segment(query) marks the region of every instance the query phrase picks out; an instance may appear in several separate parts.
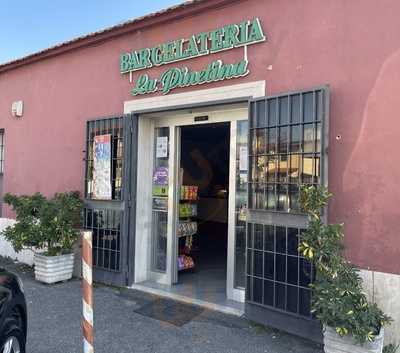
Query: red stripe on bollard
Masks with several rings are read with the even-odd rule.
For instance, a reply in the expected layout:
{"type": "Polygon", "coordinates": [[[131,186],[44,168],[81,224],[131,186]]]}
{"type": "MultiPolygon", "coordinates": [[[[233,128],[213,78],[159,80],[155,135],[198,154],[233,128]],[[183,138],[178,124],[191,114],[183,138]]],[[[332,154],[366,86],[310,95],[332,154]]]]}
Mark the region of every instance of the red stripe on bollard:
{"type": "Polygon", "coordinates": [[[93,331],[93,301],[92,278],[92,231],[81,231],[82,241],[82,279],[83,309],[83,319],[82,324],[84,353],[94,353],[93,342],[94,338],[93,331]]]}

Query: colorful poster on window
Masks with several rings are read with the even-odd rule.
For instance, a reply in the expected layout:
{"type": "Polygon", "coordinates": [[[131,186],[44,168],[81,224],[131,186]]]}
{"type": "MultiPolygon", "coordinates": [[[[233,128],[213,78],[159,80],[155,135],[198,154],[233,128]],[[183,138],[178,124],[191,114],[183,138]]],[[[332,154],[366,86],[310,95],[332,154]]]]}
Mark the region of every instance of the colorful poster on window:
{"type": "Polygon", "coordinates": [[[168,185],[168,175],[169,175],[167,167],[157,167],[154,172],[153,175],[153,184],[158,185],[168,185]]]}
{"type": "Polygon", "coordinates": [[[93,144],[93,198],[103,200],[110,200],[112,197],[111,174],[111,134],[95,136],[93,144]]]}

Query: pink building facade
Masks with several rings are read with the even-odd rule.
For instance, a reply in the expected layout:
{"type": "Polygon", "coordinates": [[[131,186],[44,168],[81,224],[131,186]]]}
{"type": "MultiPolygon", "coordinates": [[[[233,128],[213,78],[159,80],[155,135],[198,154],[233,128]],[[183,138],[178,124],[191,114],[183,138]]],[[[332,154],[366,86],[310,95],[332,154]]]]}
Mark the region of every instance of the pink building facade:
{"type": "MultiPolygon", "coordinates": [[[[3,132],[4,158],[0,189],[2,193],[30,194],[38,191],[48,196],[60,191],[79,190],[85,195],[85,153],[88,149],[87,124],[89,120],[132,113],[140,120],[134,104],[150,111],[154,100],[154,110],[163,111],[162,102],[174,96],[192,100],[204,93],[224,91],[224,87],[245,87],[259,81],[264,92],[257,97],[286,96],[286,92],[316,92],[315,87],[324,87],[325,117],[329,115],[329,123],[324,127],[328,137],[323,146],[325,181],[334,195],[329,208],[329,222],[345,223],[346,254],[349,260],[361,268],[367,290],[396,320],[387,337],[394,340],[400,313],[399,301],[400,285],[400,223],[396,204],[400,198],[397,182],[400,178],[400,167],[396,155],[400,133],[398,94],[400,87],[400,23],[396,15],[400,12],[400,3],[394,0],[375,1],[328,1],[314,0],[308,1],[204,0],[191,2],[68,42],[33,55],[0,66],[0,128],[3,132]],[[262,27],[264,40],[183,60],[121,74],[121,55],[143,48],[153,48],[159,44],[240,23],[257,18],[262,27]],[[133,96],[131,91],[141,75],[146,74],[151,78],[160,78],[169,67],[186,67],[192,71],[201,71],[216,59],[230,65],[244,60],[248,60],[248,73],[240,77],[173,89],[168,95],[160,91],[133,96]],[[23,115],[16,118],[11,112],[12,102],[23,101],[23,115]]],[[[13,218],[12,212],[3,204],[2,218],[13,218]]],[[[134,272],[126,285],[140,282],[134,272]]],[[[137,170],[135,186],[141,185],[141,174],[137,170]]],[[[139,257],[138,248],[132,245],[135,258],[139,257]]],[[[140,143],[141,125],[139,121],[137,134],[140,143]]],[[[187,110],[191,104],[177,103],[187,110]]],[[[135,242],[140,237],[136,226],[135,242]]],[[[142,212],[136,207],[136,218],[142,212]]],[[[170,111],[174,104],[166,103],[170,111]]],[[[136,270],[140,261],[135,259],[136,270]]],[[[228,96],[230,105],[235,102],[228,96]]]]}

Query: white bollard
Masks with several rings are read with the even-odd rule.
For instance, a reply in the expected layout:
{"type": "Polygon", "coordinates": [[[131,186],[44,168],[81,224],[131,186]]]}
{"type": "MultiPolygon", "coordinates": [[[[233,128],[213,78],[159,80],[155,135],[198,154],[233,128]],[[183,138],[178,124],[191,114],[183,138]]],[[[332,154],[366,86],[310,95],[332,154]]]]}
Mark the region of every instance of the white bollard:
{"type": "Polygon", "coordinates": [[[94,353],[93,343],[94,339],[93,330],[93,291],[92,286],[93,282],[92,269],[92,231],[81,231],[82,238],[82,283],[83,305],[83,319],[82,323],[83,335],[83,341],[84,353],[94,353]]]}

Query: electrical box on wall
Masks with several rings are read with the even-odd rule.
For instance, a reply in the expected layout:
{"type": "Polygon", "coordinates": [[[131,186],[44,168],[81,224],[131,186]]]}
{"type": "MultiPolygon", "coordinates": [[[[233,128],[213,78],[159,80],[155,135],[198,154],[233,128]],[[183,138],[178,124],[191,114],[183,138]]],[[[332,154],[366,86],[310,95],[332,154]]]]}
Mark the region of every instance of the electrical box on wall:
{"type": "Polygon", "coordinates": [[[22,117],[23,113],[23,102],[24,101],[20,100],[12,103],[12,106],[11,111],[13,116],[16,117],[22,117]]]}

